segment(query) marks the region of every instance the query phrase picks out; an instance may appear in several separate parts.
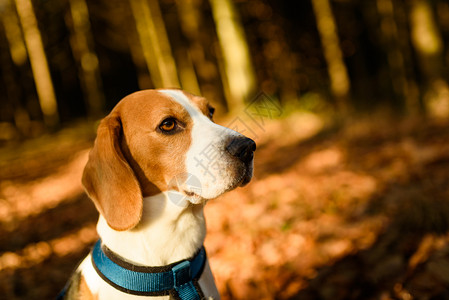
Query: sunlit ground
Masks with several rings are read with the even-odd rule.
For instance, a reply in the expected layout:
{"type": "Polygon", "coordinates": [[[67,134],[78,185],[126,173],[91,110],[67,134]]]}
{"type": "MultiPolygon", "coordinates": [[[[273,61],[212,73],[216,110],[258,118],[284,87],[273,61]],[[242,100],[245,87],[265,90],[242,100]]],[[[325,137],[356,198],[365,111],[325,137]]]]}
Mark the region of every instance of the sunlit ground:
{"type": "MultiPolygon", "coordinates": [[[[436,296],[449,298],[449,202],[449,123],[444,121],[422,120],[400,120],[383,116],[347,122],[339,126],[331,124],[312,114],[295,113],[281,120],[266,120],[263,126],[252,132],[257,143],[254,180],[245,188],[240,188],[208,203],[206,210],[208,229],[206,246],[218,287],[224,299],[427,299],[436,296]]],[[[1,150],[0,191],[0,288],[2,299],[50,299],[58,293],[79,261],[96,239],[95,225],[97,214],[93,205],[83,193],[80,178],[93,138],[93,130],[79,127],[62,133],[1,150]]]]}

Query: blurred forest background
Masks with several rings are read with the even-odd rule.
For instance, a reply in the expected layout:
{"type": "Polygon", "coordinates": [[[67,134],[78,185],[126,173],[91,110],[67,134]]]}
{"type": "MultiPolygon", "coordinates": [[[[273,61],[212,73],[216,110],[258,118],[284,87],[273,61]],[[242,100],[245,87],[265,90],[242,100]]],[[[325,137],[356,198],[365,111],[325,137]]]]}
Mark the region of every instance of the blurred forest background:
{"type": "Polygon", "coordinates": [[[449,299],[449,2],[445,0],[314,0],[292,1],[258,0],[0,0],[0,283],[0,299],[52,299],[62,288],[70,273],[96,239],[95,225],[97,213],[81,188],[80,177],[95,135],[95,124],[124,96],[140,89],[177,87],[207,97],[217,109],[219,122],[254,138],[258,144],[255,177],[250,185],[210,202],[206,208],[208,231],[206,245],[219,289],[225,299],[449,299]]]}

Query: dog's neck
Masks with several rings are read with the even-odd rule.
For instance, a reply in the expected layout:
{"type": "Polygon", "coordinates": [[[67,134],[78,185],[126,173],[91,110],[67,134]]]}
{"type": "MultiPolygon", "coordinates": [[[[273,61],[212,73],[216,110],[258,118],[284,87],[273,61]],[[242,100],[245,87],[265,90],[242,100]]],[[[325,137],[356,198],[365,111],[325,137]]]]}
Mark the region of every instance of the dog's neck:
{"type": "Polygon", "coordinates": [[[123,258],[134,264],[148,266],[162,266],[191,257],[194,255],[204,242],[206,231],[203,209],[203,204],[193,205],[184,198],[182,203],[179,202],[180,196],[185,197],[178,193],[170,191],[161,193],[154,196],[144,198],[142,219],[136,227],[130,230],[124,231],[117,231],[110,228],[107,224],[106,220],[100,215],[97,227],[97,230],[104,244],[111,250],[123,258]]]}

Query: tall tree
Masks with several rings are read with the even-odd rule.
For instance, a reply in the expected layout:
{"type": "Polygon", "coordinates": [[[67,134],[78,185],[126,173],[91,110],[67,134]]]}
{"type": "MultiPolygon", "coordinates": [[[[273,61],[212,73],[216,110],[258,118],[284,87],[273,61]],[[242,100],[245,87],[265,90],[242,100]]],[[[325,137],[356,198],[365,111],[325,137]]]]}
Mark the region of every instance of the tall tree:
{"type": "Polygon", "coordinates": [[[5,30],[6,36],[8,41],[11,57],[13,61],[16,66],[20,66],[26,63],[27,57],[26,48],[25,44],[20,27],[19,21],[16,14],[13,10],[13,8],[9,0],[5,1],[1,17],[2,24],[5,30]]]}
{"type": "Polygon", "coordinates": [[[164,22],[159,5],[158,0],[130,0],[132,10],[144,55],[146,63],[155,87],[180,87],[175,61],[173,57],[164,22]]]}
{"type": "Polygon", "coordinates": [[[407,108],[409,111],[416,112],[419,106],[418,103],[410,103],[411,99],[417,99],[412,97],[411,98],[409,83],[406,75],[404,54],[401,48],[400,42],[399,30],[395,16],[395,10],[396,8],[392,0],[377,0],[377,7],[379,18],[381,37],[381,42],[386,53],[388,67],[394,95],[399,99],[401,105],[407,104],[407,108]]]}
{"type": "Polygon", "coordinates": [[[224,75],[224,80],[227,84],[227,89],[225,86],[225,91],[228,90],[228,107],[232,110],[238,110],[251,95],[255,90],[255,86],[256,82],[248,45],[240,20],[232,0],[210,0],[213,16],[215,23],[223,61],[224,75]]]}
{"type": "Polygon", "coordinates": [[[78,62],[81,84],[87,104],[89,115],[98,117],[101,113],[104,107],[104,95],[102,89],[102,85],[99,68],[98,58],[94,50],[93,43],[93,38],[90,25],[88,8],[85,0],[69,0],[72,24],[71,28],[72,34],[71,41],[71,45],[74,55],[78,62]]]}
{"type": "Polygon", "coordinates": [[[207,22],[206,17],[202,9],[203,0],[177,0],[176,3],[180,24],[183,35],[187,41],[187,56],[193,65],[194,70],[198,79],[199,88],[202,95],[209,99],[215,99],[215,105],[220,104],[226,105],[220,88],[222,84],[220,80],[214,55],[216,55],[211,50],[216,42],[215,32],[213,26],[213,20],[209,20],[210,24],[207,22]],[[216,100],[222,99],[222,102],[216,100]]]}
{"type": "Polygon", "coordinates": [[[15,0],[17,10],[22,28],[30,62],[36,86],[38,96],[45,123],[47,126],[52,127],[56,126],[59,122],[58,108],[53,85],[43,43],[34,12],[31,0],[15,0]]]}
{"type": "Polygon", "coordinates": [[[442,77],[442,66],[444,66],[443,53],[443,41],[438,27],[435,21],[436,18],[431,3],[427,0],[414,0],[409,2],[410,8],[410,19],[412,43],[418,56],[418,61],[424,80],[424,103],[429,112],[437,116],[445,117],[449,116],[449,98],[445,95],[449,94],[449,89],[447,81],[442,77]]]}
{"type": "Polygon", "coordinates": [[[3,79],[5,86],[4,97],[6,98],[1,107],[2,114],[1,121],[8,120],[8,122],[13,121],[15,126],[21,133],[26,135],[29,131],[30,127],[30,115],[21,102],[26,89],[20,83],[18,74],[20,69],[25,67],[28,58],[25,43],[16,11],[13,7],[10,0],[4,2],[0,17],[5,33],[9,52],[0,54],[3,79]]]}
{"type": "Polygon", "coordinates": [[[337,29],[333,14],[329,0],[312,0],[313,8],[316,18],[317,26],[320,36],[324,54],[327,64],[331,87],[331,91],[333,95],[337,100],[341,108],[347,107],[347,99],[350,89],[350,82],[346,66],[343,60],[343,57],[337,32],[337,29]]]}
{"type": "MultiPolygon", "coordinates": [[[[194,94],[201,94],[198,79],[189,50],[188,42],[180,27],[182,27],[178,13],[183,13],[178,10],[165,9],[165,6],[161,6],[161,10],[165,11],[164,17],[166,28],[169,33],[170,42],[173,50],[174,57],[176,61],[177,71],[178,71],[180,84],[183,89],[194,94]]],[[[178,7],[180,6],[175,2],[178,7]]],[[[189,0],[184,2],[190,2],[189,0]]]]}

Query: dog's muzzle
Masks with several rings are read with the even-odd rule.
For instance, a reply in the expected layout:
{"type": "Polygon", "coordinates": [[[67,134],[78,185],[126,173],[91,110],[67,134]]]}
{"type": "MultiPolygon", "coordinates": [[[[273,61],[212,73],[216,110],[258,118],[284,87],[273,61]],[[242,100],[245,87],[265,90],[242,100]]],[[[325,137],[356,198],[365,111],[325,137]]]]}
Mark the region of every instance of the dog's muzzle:
{"type": "Polygon", "coordinates": [[[256,149],[256,143],[252,139],[245,137],[238,137],[229,141],[225,148],[228,153],[232,156],[238,158],[240,162],[244,164],[244,174],[242,179],[239,186],[244,186],[251,180],[252,174],[252,165],[254,156],[254,152],[256,149]]]}

